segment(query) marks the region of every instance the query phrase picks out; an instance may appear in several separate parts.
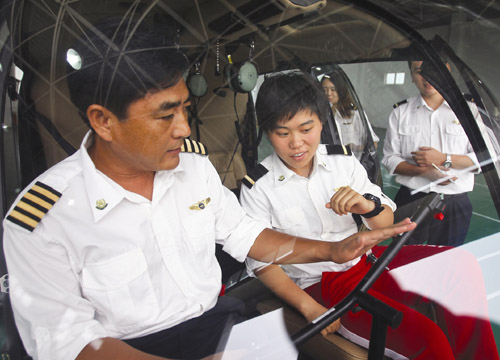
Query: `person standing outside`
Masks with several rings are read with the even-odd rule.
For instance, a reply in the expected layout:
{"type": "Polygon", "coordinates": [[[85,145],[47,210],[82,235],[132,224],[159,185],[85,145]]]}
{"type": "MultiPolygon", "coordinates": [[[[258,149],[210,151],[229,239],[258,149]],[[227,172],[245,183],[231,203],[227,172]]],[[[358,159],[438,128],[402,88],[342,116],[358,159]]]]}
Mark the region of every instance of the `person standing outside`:
{"type": "MultiPolygon", "coordinates": [[[[359,160],[367,143],[367,130],[370,132],[373,141],[376,147],[379,141],[379,137],[375,133],[370,123],[367,118],[367,122],[368,130],[365,126],[362,120],[360,112],[354,104],[352,97],[350,93],[343,73],[337,69],[324,75],[321,79],[321,84],[330,104],[331,108],[343,145],[348,145],[359,160]]],[[[365,118],[368,117],[364,113],[365,118]]],[[[330,127],[329,124],[326,128],[330,127]]]]}
{"type": "MultiPolygon", "coordinates": [[[[471,145],[457,117],[443,97],[421,74],[422,61],[409,61],[412,80],[420,93],[395,105],[389,119],[389,124],[384,144],[382,163],[391,175],[396,175],[396,180],[401,186],[394,200],[399,209],[395,215],[396,219],[414,211],[424,196],[431,191],[443,194],[445,205],[443,221],[429,217],[410,238],[410,244],[425,243],[435,245],[459,246],[463,244],[469,227],[472,214],[472,206],[467,193],[473,190],[474,182],[474,171],[480,167],[471,145]]],[[[476,118],[479,116],[476,106],[470,106],[476,118]]]]}

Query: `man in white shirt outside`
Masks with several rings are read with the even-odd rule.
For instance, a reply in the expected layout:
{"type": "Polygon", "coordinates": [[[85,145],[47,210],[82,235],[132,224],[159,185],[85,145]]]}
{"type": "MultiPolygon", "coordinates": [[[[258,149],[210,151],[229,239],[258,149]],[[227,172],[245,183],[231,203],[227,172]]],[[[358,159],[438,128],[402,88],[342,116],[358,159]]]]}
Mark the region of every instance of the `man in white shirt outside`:
{"type": "MultiPolygon", "coordinates": [[[[394,200],[399,209],[395,215],[396,219],[414,211],[423,197],[431,191],[443,194],[445,205],[443,220],[435,219],[430,215],[412,236],[410,242],[412,244],[428,242],[426,244],[457,246],[463,244],[469,227],[472,214],[472,205],[466,192],[473,191],[474,181],[474,172],[480,167],[471,145],[459,121],[449,105],[435,88],[420,75],[422,61],[409,61],[412,79],[420,94],[397,104],[391,114],[384,144],[384,155],[382,162],[391,175],[396,175],[396,180],[401,186],[394,200]],[[417,194],[410,194],[417,189],[417,194]]],[[[476,106],[470,105],[475,117],[479,116],[476,106]]]]}

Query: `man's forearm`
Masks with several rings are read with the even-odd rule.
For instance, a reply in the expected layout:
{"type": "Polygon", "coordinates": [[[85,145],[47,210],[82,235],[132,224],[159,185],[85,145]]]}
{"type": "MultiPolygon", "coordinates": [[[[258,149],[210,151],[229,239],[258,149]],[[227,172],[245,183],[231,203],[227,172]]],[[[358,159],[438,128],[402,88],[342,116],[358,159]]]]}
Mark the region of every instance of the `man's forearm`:
{"type": "Polygon", "coordinates": [[[452,168],[460,170],[463,169],[470,167],[474,165],[474,163],[470,157],[466,155],[457,155],[451,154],[452,166],[452,168]]]}
{"type": "Polygon", "coordinates": [[[406,161],[403,161],[397,165],[394,171],[395,174],[403,175],[408,176],[422,176],[425,171],[426,171],[425,167],[420,167],[416,165],[414,165],[406,161]]]}
{"type": "Polygon", "coordinates": [[[386,239],[407,231],[413,230],[417,224],[411,223],[409,219],[406,219],[401,222],[384,228],[356,233],[341,241],[335,242],[328,242],[295,237],[269,229],[263,230],[258,236],[250,250],[248,256],[257,260],[268,263],[284,264],[305,263],[325,261],[332,261],[340,264],[357,258],[365,253],[374,246],[386,239]]]}
{"type": "Polygon", "coordinates": [[[285,264],[306,263],[323,261],[327,261],[331,260],[331,255],[334,250],[333,243],[308,239],[293,236],[269,229],[264,229],[259,235],[251,249],[248,256],[252,258],[266,263],[285,264]]]}

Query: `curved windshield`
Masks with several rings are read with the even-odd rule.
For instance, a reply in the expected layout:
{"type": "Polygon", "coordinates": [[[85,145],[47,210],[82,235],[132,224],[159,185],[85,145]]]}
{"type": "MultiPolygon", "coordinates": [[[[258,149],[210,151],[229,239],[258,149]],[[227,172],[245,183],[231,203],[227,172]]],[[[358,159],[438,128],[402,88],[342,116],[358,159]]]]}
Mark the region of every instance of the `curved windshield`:
{"type": "MultiPolygon", "coordinates": [[[[439,315],[476,319],[487,335],[490,349],[500,349],[500,289],[497,279],[500,249],[500,75],[497,64],[500,53],[500,4],[490,0],[470,2],[382,0],[357,1],[337,0],[154,0],[115,1],[107,0],[7,0],[0,7],[0,114],[2,121],[0,181],[3,218],[7,224],[26,191],[70,157],[86,154],[94,170],[130,203],[139,202],[148,234],[161,238],[151,255],[143,255],[126,275],[104,264],[106,258],[72,254],[78,246],[66,245],[67,265],[81,300],[93,302],[84,283],[94,266],[108,270],[131,294],[132,277],[152,277],[172,271],[166,248],[181,246],[180,254],[192,251],[205,260],[195,263],[206,267],[202,274],[213,273],[230,295],[244,299],[253,317],[283,307],[291,337],[303,359],[322,358],[303,342],[323,331],[316,325],[329,307],[330,323],[341,320],[334,339],[355,344],[363,357],[370,351],[383,351],[387,357],[411,356],[411,352],[368,332],[370,320],[351,325],[358,312],[379,315],[386,307],[373,305],[364,296],[384,281],[384,298],[392,309],[412,295],[409,311],[431,320],[452,355],[474,352],[476,348],[452,349],[454,341],[439,315]],[[199,196],[184,207],[190,217],[181,213],[172,229],[159,231],[145,214],[150,203],[124,191],[130,191],[94,163],[92,138],[99,137],[123,161],[147,167],[149,159],[170,145],[169,140],[153,142],[170,131],[165,127],[144,135],[139,124],[128,137],[115,130],[128,145],[120,147],[90,127],[92,110],[112,115],[126,129],[132,107],[180,84],[186,87],[186,97],[162,104],[161,110],[185,114],[187,125],[176,144],[186,138],[182,149],[167,149],[164,153],[208,152],[210,180],[232,191],[230,198],[254,221],[261,221],[274,230],[298,237],[338,242],[357,232],[382,226],[372,219],[390,212],[390,224],[423,213],[416,230],[402,240],[387,240],[343,267],[281,266],[284,277],[273,282],[306,291],[315,311],[300,311],[300,305],[268,290],[259,267],[230,245],[231,231],[221,226],[219,219],[229,206],[213,213],[205,210],[217,203],[218,190],[208,194],[195,187],[178,200],[199,196]],[[325,295],[330,303],[321,302],[321,289],[309,287],[326,282],[322,274],[346,272],[360,263],[369,267],[348,290],[325,295]],[[440,275],[444,268],[456,269],[458,257],[468,264],[452,280],[440,275]],[[142,32],[156,35],[146,47],[130,47],[142,32]],[[205,235],[216,238],[204,258],[197,249],[205,235]],[[399,262],[409,245],[415,249],[447,249],[410,256],[399,262]],[[483,291],[471,304],[447,296],[483,291]],[[197,243],[173,246],[168,240],[190,235],[197,243]],[[99,67],[100,75],[91,81],[86,70],[99,67]],[[116,33],[102,30],[107,22],[117,24],[116,33]],[[170,69],[183,63],[182,73],[173,75],[170,69]],[[161,54],[171,54],[173,60],[160,62],[161,54]],[[368,349],[371,336],[380,349],[368,349]],[[288,75],[292,80],[286,86],[278,82],[288,75]],[[130,161],[130,150],[140,160],[130,161]],[[364,295],[349,298],[358,289],[364,295]]],[[[0,337],[12,359],[26,351],[33,357],[41,357],[19,307],[14,303],[14,321],[8,290],[2,284],[5,337],[0,337]]],[[[31,204],[15,220],[36,230],[51,208],[31,204]]],[[[112,207],[105,192],[82,218],[92,212],[97,224],[112,207]]],[[[150,332],[133,323],[109,334],[128,340],[150,332]]],[[[188,299],[173,311],[177,315],[196,302],[181,281],[168,280],[188,299]]],[[[330,340],[320,353],[344,354],[344,347],[330,340]]],[[[41,257],[39,267],[57,275],[55,265],[41,257]]],[[[150,285],[151,304],[166,294],[150,285]]],[[[150,110],[151,119],[167,122],[168,115],[150,110]]],[[[98,321],[107,306],[91,303],[98,321]]],[[[72,241],[71,234],[53,238],[53,245],[72,241]]],[[[6,263],[2,258],[0,284],[8,279],[6,263]]],[[[135,243],[126,249],[109,245],[123,255],[140,246],[135,243]]],[[[55,190],[63,181],[59,175],[49,177],[55,190]]],[[[398,325],[384,320],[379,331],[385,334],[386,325],[398,325]]],[[[32,284],[37,275],[34,270],[26,276],[32,284]]],[[[176,321],[153,325],[163,329],[176,321]]],[[[40,300],[40,313],[50,313],[40,300]]],[[[191,269],[181,276],[188,282],[191,269]]],[[[172,174],[186,170],[181,164],[172,174]]],[[[46,283],[58,288],[54,278],[46,283]]],[[[469,334],[471,344],[478,339],[469,334]]]]}

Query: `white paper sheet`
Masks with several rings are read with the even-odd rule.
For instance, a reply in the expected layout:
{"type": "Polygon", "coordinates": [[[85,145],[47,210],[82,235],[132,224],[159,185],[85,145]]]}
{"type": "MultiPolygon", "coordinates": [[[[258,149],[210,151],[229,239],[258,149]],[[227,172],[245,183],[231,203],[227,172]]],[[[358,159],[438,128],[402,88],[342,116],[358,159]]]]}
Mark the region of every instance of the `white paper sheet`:
{"type": "Polygon", "coordinates": [[[229,336],[225,350],[221,358],[223,360],[276,360],[274,359],[293,360],[298,358],[298,352],[290,339],[284,324],[283,313],[281,308],[276,310],[238,324],[233,327],[229,336]]]}

